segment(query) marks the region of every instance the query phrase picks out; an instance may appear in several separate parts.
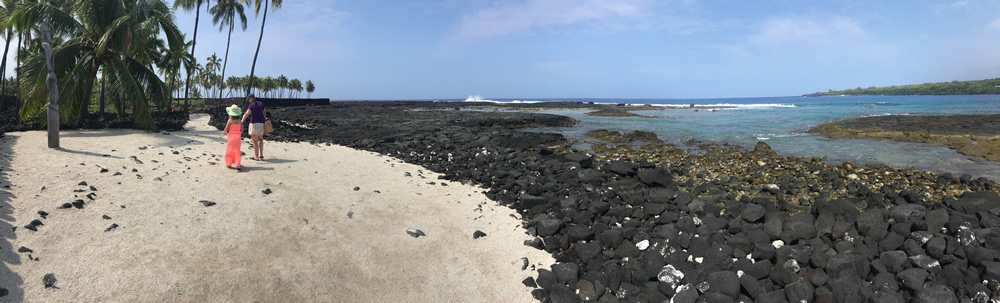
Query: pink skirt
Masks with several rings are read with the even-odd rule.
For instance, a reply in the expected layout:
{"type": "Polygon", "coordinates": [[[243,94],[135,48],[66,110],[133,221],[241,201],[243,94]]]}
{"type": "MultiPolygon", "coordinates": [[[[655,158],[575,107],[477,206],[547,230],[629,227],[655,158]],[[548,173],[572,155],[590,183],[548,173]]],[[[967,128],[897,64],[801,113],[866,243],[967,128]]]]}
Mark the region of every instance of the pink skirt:
{"type": "Polygon", "coordinates": [[[241,145],[241,141],[242,125],[238,124],[231,124],[229,128],[226,150],[224,158],[226,166],[234,166],[239,167],[241,162],[241,153],[240,149],[241,145]]]}

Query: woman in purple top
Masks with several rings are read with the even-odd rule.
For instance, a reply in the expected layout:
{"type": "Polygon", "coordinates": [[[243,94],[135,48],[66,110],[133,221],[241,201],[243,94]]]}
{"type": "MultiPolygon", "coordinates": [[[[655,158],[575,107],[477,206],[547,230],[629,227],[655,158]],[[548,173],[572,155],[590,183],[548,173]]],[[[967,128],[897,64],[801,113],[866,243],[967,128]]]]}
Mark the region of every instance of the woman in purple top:
{"type": "Polygon", "coordinates": [[[254,159],[259,160],[263,159],[263,143],[264,125],[266,114],[265,106],[262,102],[256,101],[254,94],[249,94],[247,98],[250,103],[242,119],[244,123],[249,116],[250,122],[249,132],[252,141],[254,152],[254,159]]]}

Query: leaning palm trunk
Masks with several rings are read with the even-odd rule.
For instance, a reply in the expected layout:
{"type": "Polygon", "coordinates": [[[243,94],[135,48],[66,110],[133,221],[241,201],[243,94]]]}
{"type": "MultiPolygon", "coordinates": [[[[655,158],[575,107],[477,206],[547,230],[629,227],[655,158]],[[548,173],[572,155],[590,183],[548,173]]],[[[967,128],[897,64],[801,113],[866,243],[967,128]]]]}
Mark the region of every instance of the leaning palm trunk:
{"type": "MultiPolygon", "coordinates": [[[[234,20],[230,20],[230,27],[227,42],[227,47],[222,70],[222,74],[220,78],[220,83],[224,83],[226,67],[228,62],[228,55],[230,47],[231,37],[231,35],[233,31],[233,25],[234,20]]],[[[220,87],[219,92],[219,99],[222,99],[222,95],[223,91],[220,87]]]]}
{"type": "MultiPolygon", "coordinates": [[[[196,13],[196,21],[194,29],[191,51],[191,56],[194,57],[197,38],[198,26],[200,15],[200,8],[201,2],[197,2],[196,13]]],[[[188,113],[189,101],[189,92],[192,68],[188,67],[187,70],[187,78],[185,82],[184,103],[184,111],[188,113]]]]}
{"type": "Polygon", "coordinates": [[[49,92],[49,103],[47,112],[48,122],[48,148],[59,148],[59,121],[58,98],[58,87],[53,60],[52,41],[52,30],[48,23],[43,23],[41,27],[43,35],[43,41],[42,46],[44,49],[48,74],[45,82],[49,92]]]}
{"type": "MultiPolygon", "coordinates": [[[[264,31],[264,27],[266,22],[267,11],[269,7],[267,1],[265,0],[264,7],[263,5],[264,10],[262,19],[261,30],[259,37],[257,46],[249,77],[249,82],[247,88],[247,95],[249,95],[253,87],[254,81],[254,76],[255,68],[258,57],[263,35],[264,31]]],[[[248,103],[248,100],[244,102],[244,103],[248,103]]],[[[243,104],[246,106],[248,104],[243,104]]]]}
{"type": "Polygon", "coordinates": [[[0,95],[6,95],[6,84],[5,86],[6,75],[5,70],[6,72],[7,56],[9,50],[10,42],[12,35],[12,30],[7,30],[5,41],[5,47],[3,55],[2,63],[0,63],[0,95]]]}

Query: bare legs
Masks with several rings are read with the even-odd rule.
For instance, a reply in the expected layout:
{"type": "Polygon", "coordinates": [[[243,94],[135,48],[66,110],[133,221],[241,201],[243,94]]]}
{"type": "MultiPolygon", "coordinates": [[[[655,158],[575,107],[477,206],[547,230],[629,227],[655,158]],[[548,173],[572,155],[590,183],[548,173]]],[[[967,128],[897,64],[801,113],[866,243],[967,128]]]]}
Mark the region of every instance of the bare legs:
{"type": "Polygon", "coordinates": [[[255,160],[260,160],[263,156],[263,140],[261,135],[253,135],[255,136],[251,136],[251,138],[254,150],[255,160]]]}

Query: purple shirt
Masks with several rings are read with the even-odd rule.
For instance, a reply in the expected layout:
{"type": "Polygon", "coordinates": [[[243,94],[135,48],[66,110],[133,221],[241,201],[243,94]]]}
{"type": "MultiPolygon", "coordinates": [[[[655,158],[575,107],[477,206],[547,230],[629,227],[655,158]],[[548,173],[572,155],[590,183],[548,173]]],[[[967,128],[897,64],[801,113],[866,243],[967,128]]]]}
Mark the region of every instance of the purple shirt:
{"type": "Polygon", "coordinates": [[[264,110],[264,105],[261,101],[256,101],[250,104],[247,111],[250,111],[250,123],[265,123],[264,110]]]}

